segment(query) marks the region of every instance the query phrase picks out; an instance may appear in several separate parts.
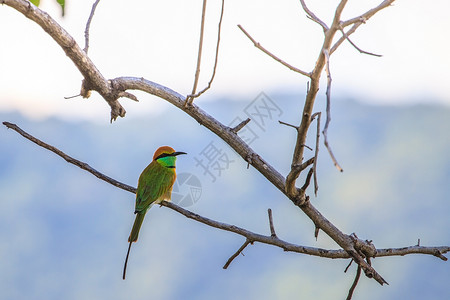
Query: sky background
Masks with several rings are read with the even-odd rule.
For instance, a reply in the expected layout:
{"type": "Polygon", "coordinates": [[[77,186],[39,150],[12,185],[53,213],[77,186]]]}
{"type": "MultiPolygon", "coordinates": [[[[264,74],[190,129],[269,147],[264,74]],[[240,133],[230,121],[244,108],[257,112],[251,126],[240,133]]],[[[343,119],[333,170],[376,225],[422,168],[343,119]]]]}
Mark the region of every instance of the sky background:
{"type": "MultiPolygon", "coordinates": [[[[399,0],[373,17],[352,36],[352,40],[362,49],[384,55],[380,58],[360,54],[349,43],[344,43],[332,57],[333,96],[346,95],[365,102],[385,104],[414,103],[422,101],[450,104],[450,87],[448,80],[450,41],[441,31],[450,27],[450,1],[436,0],[432,2],[399,0]]],[[[195,69],[200,23],[201,1],[132,1],[100,1],[91,26],[89,55],[105,77],[132,76],[143,77],[169,87],[182,94],[190,94],[195,69]]],[[[322,42],[323,35],[320,27],[305,16],[298,0],[264,1],[226,1],[218,71],[213,87],[199,102],[224,96],[234,99],[251,99],[261,91],[284,91],[305,92],[307,79],[285,68],[254,47],[237,27],[239,23],[261,44],[284,60],[301,69],[308,71],[312,69],[322,42]]],[[[87,118],[102,121],[109,119],[109,112],[103,100],[95,92],[89,101],[78,98],[65,101],[63,97],[78,94],[82,77],[76,68],[56,43],[37,25],[9,7],[3,6],[0,10],[0,21],[4,29],[0,31],[1,50],[0,63],[2,70],[0,74],[0,110],[7,111],[19,110],[29,116],[40,118],[51,115],[60,115],[66,118],[87,118]]],[[[67,1],[66,17],[61,18],[60,9],[54,0],[43,0],[40,7],[47,11],[84,47],[84,28],[93,1],[67,1]]],[[[202,71],[199,87],[205,86],[210,77],[216,38],[216,30],[219,14],[219,1],[209,1],[207,14],[202,71]]],[[[145,101],[153,97],[137,93],[142,103],[137,104],[122,99],[129,117],[161,111],[166,106],[159,101],[145,101]]],[[[315,14],[329,24],[338,1],[306,1],[315,14]]],[[[343,13],[343,19],[354,17],[375,6],[382,1],[349,1],[343,13]]]]}

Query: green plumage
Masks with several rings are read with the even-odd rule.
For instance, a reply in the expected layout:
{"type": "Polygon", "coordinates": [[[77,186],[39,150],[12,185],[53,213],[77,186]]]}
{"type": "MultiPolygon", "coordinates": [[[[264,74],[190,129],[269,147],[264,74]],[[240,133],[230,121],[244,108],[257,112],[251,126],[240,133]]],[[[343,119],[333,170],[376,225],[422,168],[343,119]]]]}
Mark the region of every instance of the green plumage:
{"type": "Polygon", "coordinates": [[[170,201],[172,189],[176,178],[175,165],[177,155],[187,154],[183,152],[176,152],[170,147],[164,146],[157,149],[153,157],[153,161],[146,167],[139,177],[136,195],[135,211],[136,217],[128,240],[129,244],[123,272],[123,279],[125,279],[126,269],[129,255],[132,243],[137,241],[143,221],[148,210],[153,205],[151,204],[159,203],[164,200],[170,201]]]}
{"type": "Polygon", "coordinates": [[[159,203],[163,200],[170,200],[172,188],[176,177],[175,168],[171,168],[166,166],[175,166],[175,161],[176,157],[164,157],[173,160],[171,165],[164,164],[167,163],[162,159],[154,161],[145,168],[139,178],[137,191],[135,208],[136,218],[129,238],[129,242],[133,242],[137,241],[138,235],[145,215],[147,211],[153,203],[159,203]]]}

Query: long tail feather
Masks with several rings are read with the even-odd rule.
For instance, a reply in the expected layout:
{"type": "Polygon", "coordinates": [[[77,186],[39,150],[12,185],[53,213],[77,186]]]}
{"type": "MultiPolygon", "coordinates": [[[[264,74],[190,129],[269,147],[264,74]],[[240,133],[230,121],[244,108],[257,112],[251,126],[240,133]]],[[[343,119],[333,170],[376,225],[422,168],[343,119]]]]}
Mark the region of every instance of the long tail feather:
{"type": "Polygon", "coordinates": [[[123,275],[123,280],[125,280],[126,274],[127,264],[130,251],[132,243],[132,240],[131,242],[130,240],[129,245],[127,253],[125,262],[124,266],[123,275]]]}
{"type": "Polygon", "coordinates": [[[124,266],[123,275],[123,280],[125,280],[127,264],[131,247],[132,243],[137,241],[140,229],[143,222],[145,215],[145,211],[144,213],[138,212],[136,215],[135,221],[132,228],[128,241],[129,241],[129,245],[128,249],[124,266]]]}

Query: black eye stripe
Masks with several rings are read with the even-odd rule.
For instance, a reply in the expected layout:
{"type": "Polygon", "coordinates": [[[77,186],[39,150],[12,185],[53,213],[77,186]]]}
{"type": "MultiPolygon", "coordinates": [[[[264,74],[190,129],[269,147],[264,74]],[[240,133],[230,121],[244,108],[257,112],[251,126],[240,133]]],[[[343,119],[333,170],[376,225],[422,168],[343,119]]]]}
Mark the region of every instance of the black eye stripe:
{"type": "Polygon", "coordinates": [[[161,154],[154,159],[157,160],[158,160],[158,159],[170,156],[173,156],[171,154],[167,153],[163,153],[161,154]]]}
{"type": "Polygon", "coordinates": [[[181,154],[188,154],[184,152],[173,152],[171,153],[163,153],[156,157],[154,160],[158,160],[158,159],[170,156],[177,156],[181,154]]]}

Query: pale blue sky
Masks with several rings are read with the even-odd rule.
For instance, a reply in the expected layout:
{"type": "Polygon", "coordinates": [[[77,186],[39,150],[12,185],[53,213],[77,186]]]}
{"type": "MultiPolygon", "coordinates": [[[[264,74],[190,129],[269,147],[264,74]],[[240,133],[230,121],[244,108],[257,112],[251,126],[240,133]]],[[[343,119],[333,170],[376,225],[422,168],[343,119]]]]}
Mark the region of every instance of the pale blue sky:
{"type": "MultiPolygon", "coordinates": [[[[380,58],[360,54],[346,42],[332,57],[333,96],[344,95],[373,103],[415,103],[420,101],[450,104],[450,86],[448,78],[450,42],[441,32],[450,26],[450,1],[436,0],[431,2],[397,0],[393,6],[380,12],[359,29],[351,38],[362,49],[384,55],[380,58]]],[[[170,1],[142,1],[101,1],[92,24],[89,55],[105,77],[130,76],[141,76],[169,87],[182,94],[189,94],[195,69],[201,1],[174,0],[170,1]]],[[[309,72],[313,66],[322,42],[321,28],[306,18],[298,0],[266,1],[226,1],[220,58],[216,80],[205,98],[225,97],[236,98],[252,98],[261,91],[285,91],[302,92],[306,89],[306,78],[285,68],[255,48],[237,27],[239,23],[261,44],[286,61],[309,72]]],[[[0,39],[2,43],[0,59],[0,111],[19,110],[29,116],[40,118],[56,114],[65,118],[108,119],[109,110],[104,101],[95,93],[88,102],[80,99],[64,100],[64,96],[78,94],[82,77],[73,64],[54,41],[35,24],[6,5],[0,7],[0,39]]],[[[67,16],[60,18],[60,11],[53,0],[41,0],[41,8],[47,11],[74,36],[80,45],[84,45],[84,27],[93,1],[67,1],[67,16]]],[[[213,60],[211,54],[214,50],[219,1],[209,1],[204,54],[200,86],[204,86],[209,78],[213,60]]],[[[138,93],[141,103],[137,104],[122,100],[129,116],[140,115],[161,110],[160,101],[147,101],[150,97],[138,93]]],[[[311,10],[329,24],[338,1],[307,1],[311,10]]],[[[382,2],[371,0],[361,1],[351,0],[343,13],[344,19],[355,16],[382,2]]]]}

